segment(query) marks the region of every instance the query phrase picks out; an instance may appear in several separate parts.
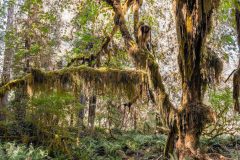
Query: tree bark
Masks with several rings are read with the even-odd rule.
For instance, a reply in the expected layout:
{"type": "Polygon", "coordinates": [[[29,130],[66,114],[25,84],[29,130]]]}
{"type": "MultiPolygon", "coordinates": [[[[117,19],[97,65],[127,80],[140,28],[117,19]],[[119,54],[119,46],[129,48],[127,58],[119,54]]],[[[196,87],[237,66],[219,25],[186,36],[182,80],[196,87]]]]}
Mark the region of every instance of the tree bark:
{"type": "Polygon", "coordinates": [[[212,112],[209,108],[202,103],[203,96],[202,91],[201,66],[202,50],[207,36],[210,31],[211,25],[211,20],[213,11],[218,5],[219,1],[217,0],[212,1],[196,0],[191,1],[183,0],[175,0],[174,5],[175,9],[177,32],[178,41],[179,45],[179,53],[178,60],[180,72],[182,79],[182,97],[181,106],[179,110],[177,126],[178,128],[178,140],[176,146],[179,152],[179,159],[183,159],[188,156],[197,155],[198,157],[198,151],[199,139],[203,128],[206,123],[210,121],[212,112]]]}
{"type": "MultiPolygon", "coordinates": [[[[13,25],[14,8],[14,4],[10,4],[10,1],[9,4],[7,14],[7,19],[6,34],[8,37],[5,42],[5,48],[3,64],[2,78],[2,82],[3,84],[9,81],[10,81],[11,74],[10,69],[11,69],[12,61],[14,53],[13,45],[12,40],[13,31],[14,23],[13,25]]],[[[6,118],[4,114],[4,109],[8,101],[8,94],[5,94],[0,103],[0,120],[4,120],[6,118]]]]}

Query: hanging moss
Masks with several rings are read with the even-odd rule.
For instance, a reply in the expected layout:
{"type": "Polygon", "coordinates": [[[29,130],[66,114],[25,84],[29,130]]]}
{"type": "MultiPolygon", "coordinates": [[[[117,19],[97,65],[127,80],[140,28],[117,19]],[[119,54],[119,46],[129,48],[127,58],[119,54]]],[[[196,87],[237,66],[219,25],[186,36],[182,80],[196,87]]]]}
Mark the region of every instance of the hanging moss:
{"type": "Polygon", "coordinates": [[[15,80],[11,81],[0,88],[0,97],[3,97],[6,92],[11,90],[17,87],[20,87],[27,84],[29,90],[33,91],[54,89],[63,90],[80,91],[83,87],[93,91],[99,94],[107,93],[116,94],[122,94],[130,98],[137,94],[140,90],[144,89],[144,87],[147,82],[147,75],[144,71],[128,70],[122,70],[106,68],[102,68],[96,69],[89,67],[83,66],[75,67],[67,68],[60,70],[45,72],[41,70],[37,69],[32,69],[31,73],[22,78],[15,80]]]}
{"type": "Polygon", "coordinates": [[[220,81],[220,77],[223,70],[223,63],[222,61],[217,55],[211,48],[207,47],[205,52],[204,53],[202,57],[201,68],[202,79],[206,84],[210,84],[219,83],[220,81]]]}
{"type": "Polygon", "coordinates": [[[208,106],[202,103],[195,103],[188,105],[186,108],[186,118],[188,123],[188,127],[187,128],[196,132],[198,132],[195,134],[201,133],[206,124],[216,122],[216,113],[208,106]],[[197,127],[197,131],[196,129],[197,127]]]}

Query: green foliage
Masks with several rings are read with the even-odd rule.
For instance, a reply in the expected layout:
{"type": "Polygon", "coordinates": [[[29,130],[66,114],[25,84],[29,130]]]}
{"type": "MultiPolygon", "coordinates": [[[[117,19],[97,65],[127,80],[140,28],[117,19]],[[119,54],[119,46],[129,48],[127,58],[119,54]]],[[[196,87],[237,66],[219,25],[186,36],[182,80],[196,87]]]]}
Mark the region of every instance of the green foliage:
{"type": "Polygon", "coordinates": [[[233,107],[232,92],[229,88],[225,88],[224,90],[210,92],[209,97],[209,102],[210,102],[213,109],[217,114],[217,124],[213,124],[209,126],[208,127],[205,131],[205,136],[213,138],[223,135],[233,135],[237,134],[240,130],[239,123],[240,119],[240,115],[235,113],[234,114],[233,107]]]}
{"type": "Polygon", "coordinates": [[[222,38],[222,41],[227,44],[232,45],[236,44],[235,43],[235,41],[232,36],[228,35],[224,35],[222,38]]]}
{"type": "Polygon", "coordinates": [[[40,113],[47,112],[45,113],[55,114],[60,116],[61,115],[63,116],[65,113],[61,111],[65,111],[67,106],[75,102],[75,97],[68,93],[61,93],[55,92],[53,93],[47,93],[49,94],[43,93],[37,96],[32,98],[31,103],[32,106],[36,107],[36,113],[40,113]]]}
{"type": "MultiPolygon", "coordinates": [[[[128,57],[128,53],[124,50],[118,49],[114,49],[116,50],[112,50],[110,53],[110,57],[111,55],[110,59],[108,59],[107,63],[105,65],[110,67],[123,69],[127,67],[125,66],[130,66],[131,64],[129,62],[128,57]]],[[[108,56],[107,58],[109,58],[108,56]]]]}
{"type": "Polygon", "coordinates": [[[78,113],[80,106],[76,101],[74,96],[68,93],[50,92],[37,94],[26,104],[19,102],[15,102],[14,106],[18,107],[18,110],[16,112],[21,109],[22,111],[25,106],[26,117],[19,123],[17,118],[12,117],[12,119],[8,118],[8,122],[0,127],[2,134],[4,140],[13,140],[7,137],[16,137],[13,139],[19,142],[28,144],[31,143],[42,145],[48,149],[49,154],[57,157],[59,156],[65,155],[64,158],[71,158],[71,153],[68,148],[74,144],[76,144],[76,140],[78,135],[78,129],[74,127],[74,123],[76,123],[76,114],[78,113]]]}
{"type": "Polygon", "coordinates": [[[26,13],[29,12],[32,6],[32,5],[41,6],[42,4],[42,0],[26,0],[25,2],[24,0],[24,5],[21,6],[21,10],[26,13]]]}
{"type": "Polygon", "coordinates": [[[38,160],[43,159],[48,157],[48,153],[47,151],[42,149],[43,148],[35,148],[31,145],[28,147],[24,145],[19,145],[15,143],[13,143],[7,142],[9,143],[0,144],[0,160],[23,160],[27,159],[38,160]]]}
{"type": "Polygon", "coordinates": [[[234,2],[234,0],[221,0],[220,7],[219,5],[219,10],[221,14],[219,14],[220,18],[221,21],[226,22],[232,22],[233,24],[235,23],[234,20],[235,20],[234,17],[234,12],[232,11],[235,7],[234,2]]]}
{"type": "Polygon", "coordinates": [[[219,32],[213,37],[218,38],[214,40],[218,43],[219,47],[226,46],[224,47],[229,47],[230,50],[237,50],[234,48],[238,48],[236,46],[236,32],[233,32],[236,30],[236,26],[235,11],[236,6],[234,2],[236,0],[221,0],[220,6],[219,6],[217,14],[215,15],[217,19],[217,21],[215,23],[217,22],[218,24],[217,26],[221,28],[217,29],[214,30],[219,32]],[[223,30],[223,32],[220,31],[223,30]]]}
{"type": "MultiPolygon", "coordinates": [[[[211,103],[213,108],[216,110],[220,109],[218,108],[224,109],[222,108],[227,108],[231,109],[232,103],[232,91],[228,88],[227,88],[222,91],[214,91],[210,93],[209,97],[210,103],[211,103]]],[[[220,112],[218,111],[217,111],[218,113],[220,112]]]]}
{"type": "MultiPolygon", "coordinates": [[[[16,19],[18,26],[15,26],[16,30],[15,30],[17,37],[13,38],[8,38],[12,43],[16,53],[15,56],[15,63],[19,64],[27,58],[32,57],[32,66],[44,66],[40,64],[45,62],[35,60],[40,58],[39,57],[43,57],[49,56],[49,60],[50,62],[50,55],[53,55],[55,52],[55,48],[59,45],[60,37],[60,28],[55,26],[60,24],[61,19],[60,19],[58,11],[54,10],[54,6],[48,6],[46,10],[44,7],[45,3],[41,0],[27,0],[22,3],[16,5],[19,9],[18,14],[14,20],[16,19]]],[[[18,73],[18,68],[16,67],[14,71],[18,73]]]]}
{"type": "Polygon", "coordinates": [[[82,6],[79,7],[79,15],[76,21],[75,22],[80,26],[88,25],[87,24],[87,22],[92,21],[94,22],[99,13],[100,9],[98,3],[97,5],[96,1],[89,0],[85,0],[87,1],[83,2],[82,6]]]}

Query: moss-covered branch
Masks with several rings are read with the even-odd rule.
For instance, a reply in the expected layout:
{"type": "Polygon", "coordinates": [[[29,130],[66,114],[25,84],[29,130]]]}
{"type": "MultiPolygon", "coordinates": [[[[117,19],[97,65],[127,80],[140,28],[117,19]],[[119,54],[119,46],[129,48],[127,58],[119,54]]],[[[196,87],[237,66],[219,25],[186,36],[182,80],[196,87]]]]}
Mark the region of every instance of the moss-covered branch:
{"type": "Polygon", "coordinates": [[[14,88],[21,86],[25,84],[27,84],[25,83],[31,79],[31,75],[29,74],[21,78],[14,80],[11,81],[7,83],[0,87],[0,97],[4,96],[5,93],[6,95],[6,93],[14,88]]]}
{"type": "Polygon", "coordinates": [[[80,90],[83,88],[87,88],[97,93],[97,94],[101,94],[106,92],[110,92],[116,94],[123,94],[129,98],[133,97],[141,90],[142,90],[147,81],[147,75],[144,71],[126,70],[122,70],[106,68],[102,68],[96,69],[89,67],[83,66],[75,67],[67,68],[60,70],[46,72],[36,69],[32,69],[31,73],[19,79],[11,81],[0,88],[0,97],[4,96],[5,93],[17,87],[21,87],[24,85],[28,85],[33,91],[38,90],[58,89],[62,90],[69,89],[75,92],[80,90]]]}
{"type": "Polygon", "coordinates": [[[127,48],[129,56],[132,58],[137,68],[141,68],[148,70],[149,74],[150,74],[149,79],[150,87],[153,88],[156,98],[161,113],[162,121],[163,119],[162,125],[168,127],[171,122],[172,117],[173,119],[172,113],[176,112],[176,110],[171,102],[170,102],[168,94],[166,93],[164,85],[161,76],[158,63],[151,53],[147,51],[140,48],[131,35],[126,25],[126,23],[120,1],[118,0],[103,0],[106,2],[112,7],[115,13],[115,21],[114,19],[115,24],[119,26],[122,36],[124,39],[126,48],[127,48]]]}

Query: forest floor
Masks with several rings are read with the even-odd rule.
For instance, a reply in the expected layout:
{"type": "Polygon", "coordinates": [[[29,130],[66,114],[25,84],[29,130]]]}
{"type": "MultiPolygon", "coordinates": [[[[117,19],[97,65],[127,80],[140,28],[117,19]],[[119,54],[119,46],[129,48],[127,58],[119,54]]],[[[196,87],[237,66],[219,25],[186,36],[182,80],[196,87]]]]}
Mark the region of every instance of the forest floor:
{"type": "MultiPolygon", "coordinates": [[[[91,136],[83,136],[80,140],[80,144],[77,146],[71,146],[70,158],[66,154],[54,152],[53,151],[49,152],[46,148],[48,147],[35,147],[18,144],[11,142],[5,142],[0,145],[0,160],[18,160],[25,159],[38,160],[42,159],[57,160],[65,159],[82,160],[123,160],[121,159],[130,160],[163,160],[163,153],[166,140],[166,135],[148,135],[135,132],[117,132],[109,134],[99,132],[91,136]]],[[[212,153],[218,153],[230,158],[230,157],[234,160],[240,160],[240,137],[222,137],[211,140],[203,139],[201,142],[202,148],[205,152],[212,153]]],[[[177,160],[176,156],[172,154],[172,160],[177,160]]]]}

